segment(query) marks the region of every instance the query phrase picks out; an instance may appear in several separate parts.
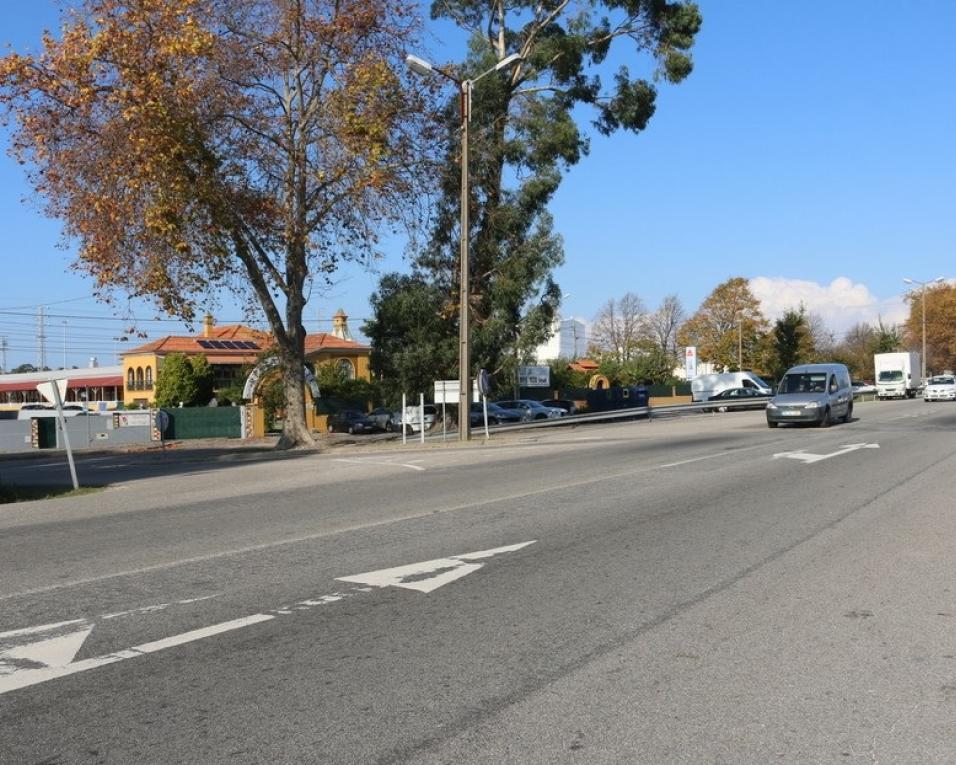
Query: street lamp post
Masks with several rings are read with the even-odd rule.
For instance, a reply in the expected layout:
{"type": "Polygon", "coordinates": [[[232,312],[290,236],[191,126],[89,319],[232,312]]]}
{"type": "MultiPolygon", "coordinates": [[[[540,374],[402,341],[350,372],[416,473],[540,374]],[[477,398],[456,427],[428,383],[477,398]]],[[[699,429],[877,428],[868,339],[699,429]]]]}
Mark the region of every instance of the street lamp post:
{"type": "Polygon", "coordinates": [[[916,285],[920,286],[921,292],[922,337],[921,374],[921,380],[925,383],[926,375],[926,319],[925,294],[927,285],[940,283],[944,281],[944,277],[938,277],[927,282],[920,281],[906,277],[902,280],[907,284],[916,285]]]}
{"type": "Polygon", "coordinates": [[[455,83],[460,92],[461,138],[460,260],[459,327],[459,397],[458,436],[460,441],[470,440],[470,408],[471,390],[469,337],[470,333],[469,314],[469,236],[468,195],[469,142],[468,133],[471,111],[471,96],[473,85],[487,75],[505,69],[522,60],[520,54],[511,54],[492,67],[473,79],[460,79],[441,68],[435,67],[429,62],[413,55],[407,55],[405,61],[409,69],[420,75],[439,74],[455,83]]]}

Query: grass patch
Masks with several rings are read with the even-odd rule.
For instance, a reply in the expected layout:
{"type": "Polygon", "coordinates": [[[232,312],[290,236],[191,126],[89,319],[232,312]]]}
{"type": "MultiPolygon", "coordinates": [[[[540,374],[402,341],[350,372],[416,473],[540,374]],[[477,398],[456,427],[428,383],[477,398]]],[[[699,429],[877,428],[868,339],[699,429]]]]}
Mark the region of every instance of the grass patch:
{"type": "Polygon", "coordinates": [[[103,486],[81,487],[76,490],[69,487],[45,486],[10,486],[0,485],[0,504],[53,498],[79,496],[93,493],[103,490],[103,486]]]}

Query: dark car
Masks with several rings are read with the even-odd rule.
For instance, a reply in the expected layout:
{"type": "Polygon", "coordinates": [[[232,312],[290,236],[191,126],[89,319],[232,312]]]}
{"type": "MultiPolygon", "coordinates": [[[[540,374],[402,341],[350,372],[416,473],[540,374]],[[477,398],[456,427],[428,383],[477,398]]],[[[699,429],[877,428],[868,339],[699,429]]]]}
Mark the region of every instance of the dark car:
{"type": "Polygon", "coordinates": [[[328,417],[327,426],[329,432],[346,432],[350,434],[372,432],[378,429],[376,423],[366,415],[356,410],[346,410],[333,414],[328,417]]]}
{"type": "Polygon", "coordinates": [[[547,399],[540,402],[545,406],[563,409],[568,415],[572,415],[578,413],[578,408],[574,401],[565,399],[547,399]]]}
{"type": "MultiPolygon", "coordinates": [[[[510,423],[522,422],[523,417],[521,412],[505,408],[494,403],[488,402],[488,426],[510,423]]],[[[470,422],[472,427],[481,427],[484,423],[483,405],[479,403],[472,403],[470,413],[470,422]]]]}
{"type": "Polygon", "coordinates": [[[564,410],[559,408],[546,406],[535,400],[525,399],[515,399],[496,402],[498,406],[520,412],[525,421],[549,419],[554,419],[562,417],[567,414],[564,410]]]}
{"type": "Polygon", "coordinates": [[[374,409],[367,415],[376,425],[380,430],[391,430],[390,422],[392,419],[394,411],[386,407],[379,407],[374,409]]]}
{"type": "Polygon", "coordinates": [[[718,402],[718,406],[701,408],[705,412],[715,411],[724,412],[730,410],[753,409],[765,409],[770,397],[754,388],[730,388],[710,397],[707,403],[718,402]]]}

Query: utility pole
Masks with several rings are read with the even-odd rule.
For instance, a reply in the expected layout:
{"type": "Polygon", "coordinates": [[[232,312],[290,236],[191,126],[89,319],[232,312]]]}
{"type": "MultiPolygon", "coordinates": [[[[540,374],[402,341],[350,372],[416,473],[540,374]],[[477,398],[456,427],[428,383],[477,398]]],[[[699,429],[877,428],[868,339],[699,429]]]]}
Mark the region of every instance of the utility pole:
{"type": "Polygon", "coordinates": [[[37,331],[38,353],[38,369],[43,370],[47,368],[46,355],[46,344],[44,306],[39,306],[37,316],[37,331]]]}
{"type": "Polygon", "coordinates": [[[6,357],[7,345],[7,336],[0,336],[0,372],[6,373],[7,369],[7,361],[6,357]]]}
{"type": "Polygon", "coordinates": [[[926,339],[926,307],[925,298],[927,285],[931,285],[941,283],[945,281],[944,277],[938,277],[929,281],[921,281],[906,277],[902,280],[907,284],[920,286],[921,296],[922,345],[921,366],[921,379],[925,385],[925,382],[927,365],[926,361],[926,350],[927,346],[926,339]]]}
{"type": "Polygon", "coordinates": [[[63,319],[63,358],[62,369],[67,369],[67,321],[63,319]]]}

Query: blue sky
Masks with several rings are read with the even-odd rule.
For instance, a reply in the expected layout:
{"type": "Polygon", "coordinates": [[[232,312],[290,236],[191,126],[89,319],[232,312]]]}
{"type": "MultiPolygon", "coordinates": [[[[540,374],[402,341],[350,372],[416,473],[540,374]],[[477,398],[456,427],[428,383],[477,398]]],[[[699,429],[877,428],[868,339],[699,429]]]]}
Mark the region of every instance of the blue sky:
{"type": "MultiPolygon", "coordinates": [[[[681,86],[662,86],[656,115],[643,135],[593,136],[590,156],[570,170],[550,209],[565,242],[566,262],[556,274],[567,297],[561,313],[591,319],[607,299],[635,291],[652,310],[668,294],[677,294],[689,313],[721,282],[732,276],[748,277],[769,318],[802,301],[838,333],[859,320],[902,320],[904,276],[920,280],[956,276],[953,253],[956,230],[953,188],[956,177],[956,101],[954,97],[956,4],[945,0],[794,3],[703,0],[704,26],[694,51],[695,71],[681,86]]],[[[30,196],[20,167],[5,156],[0,161],[0,267],[0,337],[7,337],[7,368],[37,360],[35,306],[46,304],[47,364],[60,366],[65,331],[68,365],[84,365],[90,354],[109,364],[128,322],[114,319],[110,309],[90,299],[91,283],[68,270],[71,253],[57,248],[59,226],[20,199],[30,196]]],[[[306,311],[309,330],[329,329],[328,318],[341,306],[351,317],[353,331],[369,313],[368,300],[378,276],[353,266],[341,270],[337,286],[313,297],[306,311]]],[[[36,46],[42,28],[57,26],[52,0],[6,0],[0,41],[21,49],[36,46]]],[[[135,305],[138,328],[153,337],[183,330],[174,322],[152,322],[153,311],[135,305]]],[[[378,269],[405,270],[400,245],[378,269]]],[[[460,52],[436,39],[432,52],[436,58],[457,58],[460,52]]],[[[225,304],[215,312],[221,321],[240,319],[239,310],[225,304]]]]}

